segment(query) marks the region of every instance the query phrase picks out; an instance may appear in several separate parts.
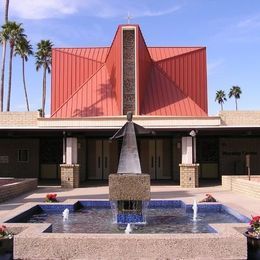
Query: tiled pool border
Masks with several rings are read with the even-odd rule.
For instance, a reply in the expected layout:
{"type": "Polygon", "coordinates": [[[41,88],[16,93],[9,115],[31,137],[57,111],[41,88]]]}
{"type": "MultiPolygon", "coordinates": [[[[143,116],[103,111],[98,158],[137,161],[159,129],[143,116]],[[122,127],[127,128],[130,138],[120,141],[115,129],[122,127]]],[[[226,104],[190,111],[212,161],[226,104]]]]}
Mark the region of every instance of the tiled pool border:
{"type": "MultiPolygon", "coordinates": [[[[87,234],[79,233],[75,234],[57,233],[46,233],[46,231],[52,228],[50,224],[9,223],[8,221],[18,215],[23,213],[32,208],[41,205],[47,209],[54,206],[61,211],[70,206],[74,209],[78,200],[67,200],[66,202],[54,204],[42,203],[27,203],[9,212],[9,214],[0,220],[1,223],[5,222],[7,226],[17,234],[14,239],[14,258],[28,259],[32,256],[36,259],[51,259],[72,258],[89,259],[93,258],[108,259],[122,259],[122,254],[126,258],[138,258],[157,259],[162,257],[171,259],[182,258],[202,258],[206,255],[208,259],[247,259],[247,249],[246,238],[241,234],[249,224],[232,223],[230,224],[211,224],[212,228],[218,231],[218,233],[196,234],[133,234],[129,235],[121,234],[87,234]]],[[[150,202],[156,206],[161,207],[160,203],[167,205],[175,204],[175,206],[186,207],[186,210],[191,210],[192,205],[188,203],[168,200],[159,203],[154,200],[150,202]]],[[[95,201],[83,200],[86,205],[107,205],[108,201],[95,201]]],[[[199,208],[209,209],[212,205],[212,203],[205,204],[198,204],[199,208]]],[[[216,207],[220,207],[219,204],[214,203],[216,207]]]]}
{"type": "MultiPolygon", "coordinates": [[[[5,221],[5,222],[10,223],[19,223],[19,221],[38,209],[40,209],[48,213],[48,212],[61,213],[67,208],[72,212],[76,210],[82,206],[85,207],[93,207],[110,208],[110,202],[107,200],[79,200],[72,203],[40,203],[17,215],[5,221]]],[[[247,223],[251,220],[249,218],[241,214],[235,210],[220,203],[198,203],[198,212],[218,212],[223,211],[228,213],[243,222],[247,223]]],[[[180,208],[184,209],[188,213],[192,213],[192,204],[188,204],[181,200],[150,200],[148,208],[180,208]]]]}

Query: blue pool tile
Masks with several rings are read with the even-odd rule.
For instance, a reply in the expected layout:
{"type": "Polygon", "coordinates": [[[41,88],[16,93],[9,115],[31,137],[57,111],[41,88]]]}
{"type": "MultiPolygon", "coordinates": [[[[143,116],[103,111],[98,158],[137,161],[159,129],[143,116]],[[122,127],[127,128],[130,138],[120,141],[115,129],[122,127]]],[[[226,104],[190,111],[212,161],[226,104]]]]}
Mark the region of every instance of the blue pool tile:
{"type": "Polygon", "coordinates": [[[123,213],[125,214],[118,214],[117,217],[117,223],[121,224],[128,223],[137,223],[144,222],[144,219],[143,215],[139,214],[123,213]]]}
{"type": "Polygon", "coordinates": [[[36,213],[40,212],[41,210],[41,208],[37,205],[19,214],[5,222],[10,223],[17,223],[21,221],[23,219],[25,219],[36,213]]]}
{"type": "MultiPolygon", "coordinates": [[[[198,212],[204,212],[202,213],[209,212],[220,212],[222,207],[222,204],[217,203],[211,204],[205,204],[207,203],[201,204],[199,203],[197,204],[198,208],[198,212]]],[[[186,212],[189,213],[193,212],[193,208],[192,210],[193,205],[191,204],[186,204],[186,212]]]]}
{"type": "Polygon", "coordinates": [[[148,207],[151,208],[180,208],[181,206],[181,202],[183,201],[177,200],[151,200],[148,207]]]}
{"type": "Polygon", "coordinates": [[[75,211],[75,204],[40,204],[39,206],[43,211],[47,213],[49,212],[58,213],[62,213],[67,207],[71,212],[75,211]]]}
{"type": "Polygon", "coordinates": [[[248,222],[249,224],[250,220],[248,217],[247,217],[241,214],[235,210],[226,206],[222,204],[221,210],[231,215],[232,215],[241,221],[246,223],[248,222]]]}
{"type": "Polygon", "coordinates": [[[110,205],[110,201],[79,201],[80,205],[84,207],[97,207],[108,208],[112,207],[110,205]]]}

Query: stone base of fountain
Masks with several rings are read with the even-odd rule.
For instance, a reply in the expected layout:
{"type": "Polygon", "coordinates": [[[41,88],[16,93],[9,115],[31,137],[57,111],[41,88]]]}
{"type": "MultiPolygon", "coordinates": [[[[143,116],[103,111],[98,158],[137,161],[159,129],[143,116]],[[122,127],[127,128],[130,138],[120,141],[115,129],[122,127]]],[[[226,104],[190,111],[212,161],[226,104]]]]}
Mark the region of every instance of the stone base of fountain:
{"type": "Polygon", "coordinates": [[[149,201],[150,199],[150,175],[148,174],[110,174],[109,177],[109,200],[112,201],[149,201]]]}
{"type": "Polygon", "coordinates": [[[150,174],[109,174],[109,199],[111,203],[113,213],[115,222],[120,223],[136,223],[145,222],[145,215],[146,209],[148,204],[147,203],[150,199],[150,174]]]}

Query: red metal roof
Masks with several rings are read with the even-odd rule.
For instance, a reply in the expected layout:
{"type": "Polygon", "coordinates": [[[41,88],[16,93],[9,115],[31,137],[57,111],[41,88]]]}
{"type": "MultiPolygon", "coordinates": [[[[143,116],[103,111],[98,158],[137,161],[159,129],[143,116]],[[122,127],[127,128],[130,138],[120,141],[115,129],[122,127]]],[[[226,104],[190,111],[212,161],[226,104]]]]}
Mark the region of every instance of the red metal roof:
{"type": "Polygon", "coordinates": [[[105,65],[100,67],[97,72],[85,82],[63,103],[61,107],[58,108],[56,112],[53,113],[52,117],[77,117],[100,116],[111,116],[115,114],[119,115],[119,112],[115,97],[115,93],[113,89],[108,71],[105,65]]]}
{"type": "Polygon", "coordinates": [[[158,115],[156,116],[164,115],[169,116],[173,115],[182,116],[206,116],[205,111],[196,104],[189,96],[185,95],[175,83],[165,75],[164,71],[158,66],[153,66],[151,73],[151,76],[149,84],[146,88],[150,90],[147,91],[144,99],[142,105],[141,115],[158,115]]]}
{"type": "Polygon", "coordinates": [[[152,59],[155,61],[158,61],[163,60],[168,58],[172,58],[179,55],[186,54],[193,51],[201,49],[203,47],[148,47],[148,49],[152,59]]]}
{"type": "MultiPolygon", "coordinates": [[[[153,47],[147,48],[144,38],[138,25],[124,25],[136,28],[136,72],[137,114],[146,115],[156,115],[161,116],[165,115],[178,116],[207,116],[207,86],[206,63],[206,49],[203,47],[153,47]]],[[[97,48],[54,48],[52,56],[52,82],[51,117],[74,117],[103,116],[113,116],[122,115],[122,26],[119,26],[113,41],[111,47],[97,48]]]]}

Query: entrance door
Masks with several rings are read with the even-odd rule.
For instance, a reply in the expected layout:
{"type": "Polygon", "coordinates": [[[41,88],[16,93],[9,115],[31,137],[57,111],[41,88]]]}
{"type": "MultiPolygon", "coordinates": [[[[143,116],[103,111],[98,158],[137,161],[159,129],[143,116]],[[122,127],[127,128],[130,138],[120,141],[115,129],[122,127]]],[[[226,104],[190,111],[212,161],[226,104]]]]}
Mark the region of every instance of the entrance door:
{"type": "Polygon", "coordinates": [[[88,139],[87,151],[88,149],[87,155],[88,157],[87,162],[88,160],[87,167],[87,179],[92,180],[107,180],[110,173],[114,173],[115,169],[114,170],[117,159],[117,151],[115,151],[116,147],[115,143],[110,143],[108,140],[104,139],[105,140],[99,139],[90,139],[89,141],[88,139]]]}
{"type": "Polygon", "coordinates": [[[142,140],[141,143],[141,149],[140,153],[142,169],[145,173],[149,173],[151,175],[151,179],[157,180],[164,179],[170,179],[172,178],[171,173],[171,164],[172,144],[171,139],[151,139],[147,140],[142,140]]]}
{"type": "Polygon", "coordinates": [[[40,179],[47,179],[60,180],[60,168],[59,166],[62,162],[62,139],[60,138],[42,138],[40,141],[40,179]]]}

